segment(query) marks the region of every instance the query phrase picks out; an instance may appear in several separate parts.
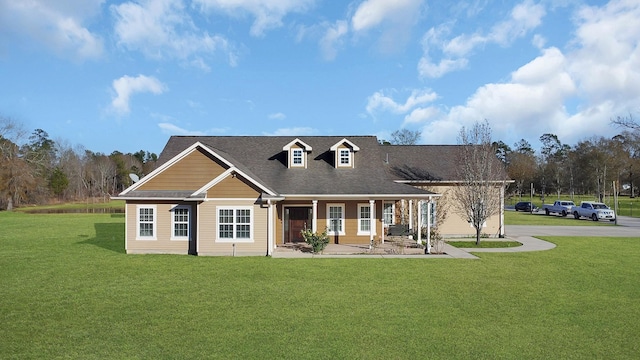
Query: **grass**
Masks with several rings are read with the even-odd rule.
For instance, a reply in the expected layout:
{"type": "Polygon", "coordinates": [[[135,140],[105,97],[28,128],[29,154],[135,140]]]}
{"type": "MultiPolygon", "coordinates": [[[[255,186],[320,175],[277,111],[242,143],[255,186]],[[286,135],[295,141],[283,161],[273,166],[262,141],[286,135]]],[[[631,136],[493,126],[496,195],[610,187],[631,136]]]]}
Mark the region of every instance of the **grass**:
{"type": "Polygon", "coordinates": [[[598,358],[635,359],[640,351],[640,238],[547,238],[558,245],[554,250],[528,253],[482,253],[479,260],[441,259],[277,259],[264,257],[234,258],[161,255],[125,255],[123,247],[124,219],[121,215],[97,214],[32,215],[0,212],[0,359],[80,358],[85,359],[242,358],[378,358],[502,358],[507,359],[560,358],[567,359],[598,358]]]}
{"type": "Polygon", "coordinates": [[[522,245],[522,244],[516,241],[487,241],[482,238],[480,244],[476,245],[475,240],[465,241],[446,241],[449,245],[460,248],[499,248],[518,247],[522,245]]]}
{"type": "Polygon", "coordinates": [[[74,202],[55,204],[21,207],[16,209],[17,212],[44,212],[67,211],[72,212],[78,210],[105,210],[104,212],[109,212],[124,211],[125,205],[125,200],[113,200],[103,201],[99,200],[89,200],[85,202],[74,202]]]}

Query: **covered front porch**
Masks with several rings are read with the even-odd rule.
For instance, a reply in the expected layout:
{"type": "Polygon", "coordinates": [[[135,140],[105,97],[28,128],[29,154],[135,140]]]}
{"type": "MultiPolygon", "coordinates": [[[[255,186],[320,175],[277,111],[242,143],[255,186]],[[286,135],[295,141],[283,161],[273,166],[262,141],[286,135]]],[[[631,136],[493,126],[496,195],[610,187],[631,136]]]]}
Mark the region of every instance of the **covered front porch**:
{"type": "MultiPolygon", "coordinates": [[[[364,197],[345,197],[293,199],[289,197],[276,204],[276,219],[274,249],[278,247],[295,247],[305,242],[301,234],[302,230],[309,229],[314,232],[322,232],[326,230],[330,240],[330,244],[339,245],[353,245],[368,251],[377,247],[391,249],[395,246],[389,237],[389,229],[401,223],[413,232],[413,239],[403,235],[403,240],[410,242],[416,249],[424,252],[423,248],[418,249],[418,245],[422,245],[423,241],[429,244],[429,236],[432,225],[432,217],[426,214],[431,214],[438,194],[421,194],[410,198],[403,198],[396,196],[364,197]],[[399,214],[404,212],[408,215],[403,216],[399,214]]],[[[426,251],[430,252],[429,246],[426,251]]]]}

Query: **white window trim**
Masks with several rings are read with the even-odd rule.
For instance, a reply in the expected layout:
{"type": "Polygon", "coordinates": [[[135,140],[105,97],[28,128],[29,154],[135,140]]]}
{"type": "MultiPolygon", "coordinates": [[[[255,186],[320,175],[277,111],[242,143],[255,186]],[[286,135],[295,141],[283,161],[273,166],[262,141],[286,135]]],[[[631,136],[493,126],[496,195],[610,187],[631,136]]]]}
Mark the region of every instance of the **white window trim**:
{"type": "MultiPolygon", "coordinates": [[[[362,203],[363,204],[358,204],[357,208],[358,214],[358,230],[357,235],[360,236],[365,236],[363,235],[369,236],[371,231],[367,230],[363,230],[361,227],[362,223],[361,222],[364,218],[361,217],[361,208],[365,208],[369,209],[371,204],[367,203],[366,204],[362,203]]],[[[370,216],[365,219],[370,221],[370,227],[373,231],[373,235],[376,235],[376,231],[375,210],[375,205],[372,210],[373,210],[373,215],[372,217],[370,213],[370,216]],[[373,221],[370,220],[373,219],[373,221]]]]}
{"type": "Polygon", "coordinates": [[[181,241],[189,241],[191,234],[191,207],[184,205],[179,205],[171,208],[171,235],[170,240],[181,241]],[[188,218],[187,219],[187,236],[175,236],[175,209],[186,209],[188,218]]]}
{"type": "Polygon", "coordinates": [[[157,230],[158,214],[156,205],[136,205],[136,240],[154,241],[157,240],[157,230]],[[153,232],[153,236],[140,236],[140,209],[153,209],[153,226],[152,230],[153,232]]]}
{"type": "Polygon", "coordinates": [[[338,148],[337,151],[337,161],[338,167],[351,167],[352,165],[353,159],[353,152],[348,148],[338,148]],[[348,162],[346,163],[342,163],[342,151],[346,151],[348,155],[347,158],[348,158],[348,162]]]}
{"type": "Polygon", "coordinates": [[[254,211],[253,207],[249,206],[217,206],[215,214],[216,217],[215,222],[215,242],[220,243],[254,243],[254,211]],[[233,230],[233,238],[220,238],[220,225],[219,221],[220,217],[220,210],[233,210],[234,227],[233,230]],[[249,210],[250,218],[249,223],[250,229],[249,238],[236,238],[236,222],[235,222],[237,210],[249,210]]]}
{"type": "Polygon", "coordinates": [[[394,225],[396,220],[395,217],[395,201],[384,201],[383,204],[383,214],[382,216],[383,224],[386,226],[394,225]],[[386,223],[385,221],[385,217],[386,215],[384,209],[385,211],[385,205],[386,205],[389,204],[391,205],[391,223],[386,223]]]}
{"type": "Polygon", "coordinates": [[[345,235],[345,226],[346,228],[345,219],[345,204],[343,203],[328,203],[326,206],[326,214],[327,234],[330,235],[345,235]],[[330,208],[333,207],[340,207],[341,209],[341,230],[336,233],[335,231],[330,231],[331,227],[330,208]]]}
{"type": "Polygon", "coordinates": [[[290,152],[291,156],[291,167],[305,167],[306,163],[305,158],[306,158],[304,149],[300,148],[292,148],[290,152]],[[294,157],[295,152],[300,152],[301,163],[297,164],[294,162],[295,156],[294,157]]]}

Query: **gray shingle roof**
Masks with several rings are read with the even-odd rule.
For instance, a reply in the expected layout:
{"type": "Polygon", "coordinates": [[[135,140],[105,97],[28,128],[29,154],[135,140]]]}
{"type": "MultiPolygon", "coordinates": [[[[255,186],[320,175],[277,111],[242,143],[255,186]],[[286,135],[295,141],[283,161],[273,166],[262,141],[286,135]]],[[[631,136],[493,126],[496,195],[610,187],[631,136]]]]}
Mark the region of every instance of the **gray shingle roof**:
{"type": "Polygon", "coordinates": [[[308,156],[307,168],[287,168],[287,154],[282,147],[294,140],[295,136],[172,136],[163,150],[158,160],[158,167],[196,142],[200,142],[233,164],[262,185],[281,195],[352,195],[381,194],[394,195],[428,194],[430,193],[408,185],[395,183],[385,167],[381,149],[385,147],[379,145],[376,136],[311,136],[297,137],[314,149],[308,156]],[[355,168],[337,169],[333,165],[334,155],[329,148],[345,138],[360,147],[360,151],[355,153],[355,168]]]}

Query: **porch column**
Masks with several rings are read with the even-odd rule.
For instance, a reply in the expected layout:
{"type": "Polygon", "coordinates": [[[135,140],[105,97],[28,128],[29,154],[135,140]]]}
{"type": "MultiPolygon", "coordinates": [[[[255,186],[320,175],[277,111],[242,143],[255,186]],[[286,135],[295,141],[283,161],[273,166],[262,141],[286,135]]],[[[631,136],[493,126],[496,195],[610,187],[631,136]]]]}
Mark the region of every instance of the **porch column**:
{"type": "Polygon", "coordinates": [[[505,188],[504,183],[501,187],[500,192],[500,208],[499,229],[499,236],[500,238],[504,238],[505,234],[504,227],[504,206],[505,188]]]}
{"type": "Polygon", "coordinates": [[[376,225],[374,213],[375,207],[375,200],[369,200],[370,214],[370,248],[372,247],[374,239],[374,233],[376,225]]]}
{"type": "Polygon", "coordinates": [[[318,201],[316,200],[312,200],[312,232],[315,233],[317,232],[317,205],[318,201]]]}
{"type": "Polygon", "coordinates": [[[408,200],[409,209],[408,211],[409,217],[408,222],[410,231],[411,230],[413,230],[413,215],[412,217],[413,209],[413,202],[412,200],[408,200]]]}
{"type": "Polygon", "coordinates": [[[273,211],[274,206],[270,199],[268,201],[267,199],[268,207],[267,237],[268,243],[267,256],[271,256],[273,252],[274,248],[274,229],[275,231],[273,211]]]}
{"type": "Polygon", "coordinates": [[[431,218],[432,210],[431,212],[432,206],[432,200],[430,197],[427,203],[427,231],[426,250],[427,254],[430,254],[431,247],[430,240],[430,236],[431,222],[431,218]]]}
{"type": "Polygon", "coordinates": [[[416,241],[418,245],[421,245],[422,239],[422,232],[421,230],[423,218],[422,220],[422,200],[418,200],[417,207],[417,232],[416,241]]]}

